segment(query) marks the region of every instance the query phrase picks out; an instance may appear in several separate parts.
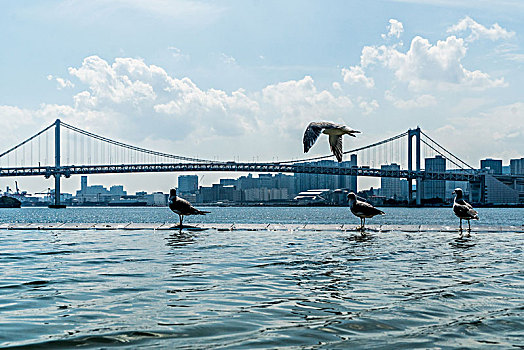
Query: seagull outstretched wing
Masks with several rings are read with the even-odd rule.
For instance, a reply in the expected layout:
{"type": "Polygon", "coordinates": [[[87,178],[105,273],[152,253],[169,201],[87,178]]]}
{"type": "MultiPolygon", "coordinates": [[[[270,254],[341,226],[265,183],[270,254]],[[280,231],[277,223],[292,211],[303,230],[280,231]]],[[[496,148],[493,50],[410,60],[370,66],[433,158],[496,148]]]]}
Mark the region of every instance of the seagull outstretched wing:
{"type": "Polygon", "coordinates": [[[323,126],[319,125],[319,123],[311,122],[306,129],[304,134],[303,141],[304,149],[304,153],[307,153],[316,141],[324,128],[323,126]]]}
{"type": "Polygon", "coordinates": [[[342,135],[329,135],[329,142],[331,150],[336,157],[339,163],[342,161],[343,154],[342,149],[342,135]]]}

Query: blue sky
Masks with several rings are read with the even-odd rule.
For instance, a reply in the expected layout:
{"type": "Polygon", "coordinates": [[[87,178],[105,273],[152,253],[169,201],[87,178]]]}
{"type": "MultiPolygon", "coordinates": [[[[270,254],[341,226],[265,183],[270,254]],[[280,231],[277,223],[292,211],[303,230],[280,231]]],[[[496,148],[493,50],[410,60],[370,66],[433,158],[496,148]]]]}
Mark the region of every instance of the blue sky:
{"type": "MultiPolygon", "coordinates": [[[[219,1],[158,0],[146,1],[73,0],[63,1],[0,1],[0,126],[4,132],[0,149],[5,150],[60,117],[63,121],[99,134],[144,147],[181,155],[223,159],[266,160],[302,157],[302,133],[308,122],[314,120],[342,122],[362,131],[357,140],[347,140],[345,144],[362,145],[388,137],[419,125],[429,134],[469,163],[477,165],[482,157],[499,157],[505,162],[524,155],[524,3],[517,1],[414,0],[410,1],[219,1]]],[[[173,184],[173,174],[137,175],[93,177],[89,182],[106,184],[123,183],[130,190],[164,190],[173,184]]],[[[326,141],[310,150],[312,156],[330,153],[326,141]]],[[[64,189],[71,191],[78,188],[79,179],[64,181],[64,189]]],[[[27,186],[40,191],[43,179],[32,179],[27,186]]],[[[205,183],[209,183],[224,174],[207,174],[205,183]]],[[[0,179],[1,187],[12,180],[0,179]]]]}

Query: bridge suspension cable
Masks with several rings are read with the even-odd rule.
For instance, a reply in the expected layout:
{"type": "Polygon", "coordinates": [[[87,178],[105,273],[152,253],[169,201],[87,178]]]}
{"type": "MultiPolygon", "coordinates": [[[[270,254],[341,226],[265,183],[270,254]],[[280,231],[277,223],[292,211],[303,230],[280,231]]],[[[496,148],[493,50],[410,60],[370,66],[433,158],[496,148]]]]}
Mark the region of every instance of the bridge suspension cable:
{"type": "Polygon", "coordinates": [[[63,122],[61,122],[61,125],[68,129],[86,136],[108,143],[117,146],[138,152],[155,156],[179,160],[195,162],[202,163],[224,163],[205,159],[189,157],[181,156],[159,152],[127,144],[117,141],[112,140],[102,136],[86,131],[73,126],[63,122]]]}
{"type": "MultiPolygon", "coordinates": [[[[421,130],[421,134],[425,136],[428,139],[453,158],[460,163],[461,163],[466,167],[470,169],[475,170],[474,168],[462,160],[446,149],[437,142],[434,140],[421,130]]],[[[464,169],[464,167],[458,164],[454,161],[449,158],[451,157],[447,157],[439,151],[430,145],[426,141],[421,138],[421,141],[434,151],[436,152],[455,165],[462,169],[464,169]]]]}
{"type": "Polygon", "coordinates": [[[55,124],[53,123],[47,127],[36,134],[25,140],[17,145],[6,151],[1,154],[0,153],[0,158],[21,147],[32,140],[39,136],[51,128],[55,126],[55,124]]]}

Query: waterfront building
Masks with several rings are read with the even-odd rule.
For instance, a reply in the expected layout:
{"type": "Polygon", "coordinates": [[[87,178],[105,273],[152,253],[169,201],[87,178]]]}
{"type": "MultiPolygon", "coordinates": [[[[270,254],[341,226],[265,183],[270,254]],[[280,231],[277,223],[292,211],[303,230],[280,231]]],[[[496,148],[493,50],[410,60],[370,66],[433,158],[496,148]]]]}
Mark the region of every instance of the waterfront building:
{"type": "Polygon", "coordinates": [[[480,161],[480,166],[481,170],[486,170],[490,173],[495,174],[501,174],[503,173],[502,168],[502,160],[496,159],[487,158],[480,161]]]}
{"type": "MultiPolygon", "coordinates": [[[[355,176],[320,174],[309,174],[299,173],[295,174],[296,182],[296,192],[303,192],[312,189],[324,188],[333,190],[341,188],[345,188],[356,193],[357,187],[357,177],[355,176]]],[[[310,166],[317,166],[334,167],[334,166],[351,168],[357,166],[357,155],[351,155],[350,160],[351,161],[337,162],[330,160],[324,160],[313,162],[302,163],[299,165],[310,166]]]]}
{"type": "MultiPolygon", "coordinates": [[[[275,175],[269,174],[260,174],[258,178],[253,177],[251,173],[246,176],[242,176],[235,180],[231,179],[221,179],[220,183],[224,185],[228,184],[233,185],[244,194],[244,200],[249,200],[246,198],[267,198],[263,196],[259,197],[253,193],[259,193],[256,191],[252,191],[246,194],[246,190],[257,189],[266,189],[275,193],[275,198],[269,200],[283,199],[283,200],[292,198],[296,194],[295,185],[295,177],[291,175],[287,175],[280,173],[275,175]],[[286,197],[279,198],[283,196],[286,197]]],[[[253,199],[258,200],[262,199],[253,199]]]]}
{"type": "Polygon", "coordinates": [[[262,202],[277,201],[288,200],[289,196],[288,189],[286,188],[267,188],[263,187],[261,188],[253,188],[247,189],[243,191],[244,201],[247,202],[262,202]]]}
{"type": "MultiPolygon", "coordinates": [[[[400,178],[381,177],[381,195],[385,197],[386,199],[393,198],[397,200],[406,199],[403,195],[404,192],[402,188],[403,183],[400,178]]],[[[396,170],[400,171],[400,164],[393,163],[388,165],[381,165],[381,170],[396,170]]]]}
{"type": "Polygon", "coordinates": [[[226,186],[219,184],[214,184],[210,187],[201,187],[196,197],[196,202],[199,203],[227,202],[241,202],[242,198],[242,192],[235,187],[237,186],[226,186]]]}
{"type": "Polygon", "coordinates": [[[237,179],[234,179],[227,178],[223,179],[220,179],[219,182],[221,185],[226,186],[237,186],[237,179]]]}
{"type": "Polygon", "coordinates": [[[510,171],[511,175],[524,175],[524,158],[520,158],[522,159],[510,159],[510,171]]]}
{"type": "MultiPolygon", "coordinates": [[[[446,181],[442,180],[422,180],[422,199],[433,199],[438,198],[445,201],[446,195],[446,181]]],[[[446,159],[439,155],[438,155],[433,158],[425,158],[425,171],[432,172],[446,172],[446,159]]]]}
{"type": "Polygon", "coordinates": [[[485,194],[484,202],[491,204],[515,204],[519,203],[519,191],[508,186],[501,182],[491,175],[485,175],[484,188],[484,196],[485,194]]]}
{"type": "Polygon", "coordinates": [[[272,188],[286,190],[287,194],[287,197],[281,199],[289,199],[296,195],[296,191],[295,178],[293,175],[288,175],[280,173],[279,173],[274,176],[274,180],[272,188]]]}
{"type": "Polygon", "coordinates": [[[403,200],[407,200],[409,196],[409,183],[407,179],[400,179],[401,187],[401,193],[400,198],[403,200]]]}
{"type": "MultiPolygon", "coordinates": [[[[141,197],[146,201],[146,202],[148,206],[158,206],[162,207],[167,205],[168,197],[168,195],[163,193],[164,192],[155,192],[151,194],[146,194],[141,197]]],[[[189,200],[188,198],[184,198],[184,199],[189,200]]]]}
{"type": "MultiPolygon", "coordinates": [[[[338,175],[337,178],[338,183],[336,184],[336,188],[341,189],[348,189],[350,192],[357,193],[357,176],[338,175]]],[[[343,167],[347,168],[358,167],[357,160],[357,154],[350,154],[350,160],[348,161],[337,163],[339,167],[343,167]]]]}
{"type": "Polygon", "coordinates": [[[259,187],[258,184],[258,178],[254,178],[252,174],[250,173],[246,176],[242,176],[237,179],[237,188],[242,191],[246,189],[259,187]]]}
{"type": "Polygon", "coordinates": [[[196,175],[181,175],[179,176],[178,177],[178,193],[183,194],[194,194],[197,192],[198,188],[198,176],[196,175]]]}
{"type": "Polygon", "coordinates": [[[87,176],[81,176],[81,191],[83,191],[87,189],[87,176]]]}
{"type": "MultiPolygon", "coordinates": [[[[71,203],[73,196],[72,194],[60,192],[60,202],[63,203],[71,203]]],[[[49,198],[48,202],[51,202],[53,198],[54,200],[55,191],[54,189],[50,189],[49,192],[49,198]]]]}
{"type": "Polygon", "coordinates": [[[453,200],[455,196],[452,192],[457,188],[461,188],[463,191],[464,198],[469,201],[471,201],[470,192],[470,185],[469,181],[446,181],[445,199],[449,202],[453,201],[453,200]]]}
{"type": "Polygon", "coordinates": [[[122,185],[115,185],[111,186],[109,190],[101,185],[96,185],[88,186],[87,181],[87,176],[82,176],[80,186],[81,184],[81,189],[76,192],[75,202],[80,203],[106,203],[112,200],[119,200],[122,196],[126,196],[128,192],[124,191],[124,190],[122,185]]]}
{"type": "Polygon", "coordinates": [[[110,187],[109,192],[110,195],[116,197],[126,196],[127,194],[126,190],[125,192],[122,185],[114,185],[110,187]]]}

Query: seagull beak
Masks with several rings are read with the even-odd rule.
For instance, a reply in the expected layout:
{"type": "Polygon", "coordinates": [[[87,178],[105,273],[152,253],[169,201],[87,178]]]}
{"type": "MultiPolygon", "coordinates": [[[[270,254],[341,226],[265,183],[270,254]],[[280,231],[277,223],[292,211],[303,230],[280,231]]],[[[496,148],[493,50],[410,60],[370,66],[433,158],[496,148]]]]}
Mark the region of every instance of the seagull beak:
{"type": "Polygon", "coordinates": [[[454,192],[453,190],[452,194],[456,194],[455,190],[454,192]]]}

